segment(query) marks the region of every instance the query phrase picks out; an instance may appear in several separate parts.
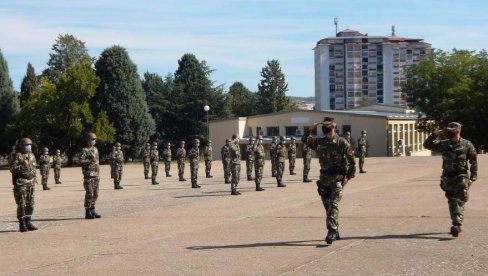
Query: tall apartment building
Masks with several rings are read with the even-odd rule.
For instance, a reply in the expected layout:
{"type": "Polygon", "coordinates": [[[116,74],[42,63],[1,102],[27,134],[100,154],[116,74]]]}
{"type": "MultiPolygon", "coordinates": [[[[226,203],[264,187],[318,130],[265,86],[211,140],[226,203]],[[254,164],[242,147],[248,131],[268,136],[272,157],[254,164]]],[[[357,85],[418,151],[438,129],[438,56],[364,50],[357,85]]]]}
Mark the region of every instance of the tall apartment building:
{"type": "Polygon", "coordinates": [[[405,67],[413,65],[422,60],[432,49],[430,44],[425,42],[421,39],[399,37],[395,35],[393,26],[391,36],[371,36],[347,29],[338,33],[335,37],[329,37],[318,41],[314,49],[315,69],[315,92],[316,110],[347,110],[365,104],[376,104],[405,105],[406,101],[401,94],[401,87],[406,81],[405,67]]]}

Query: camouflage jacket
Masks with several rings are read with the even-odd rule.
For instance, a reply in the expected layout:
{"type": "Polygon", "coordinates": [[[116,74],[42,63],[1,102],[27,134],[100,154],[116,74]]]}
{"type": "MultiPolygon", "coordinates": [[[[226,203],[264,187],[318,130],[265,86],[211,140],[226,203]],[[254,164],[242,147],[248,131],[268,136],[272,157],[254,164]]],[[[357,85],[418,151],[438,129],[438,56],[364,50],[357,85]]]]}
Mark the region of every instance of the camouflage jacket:
{"type": "Polygon", "coordinates": [[[59,155],[54,155],[53,158],[53,167],[56,168],[61,168],[61,167],[63,160],[63,159],[61,155],[57,156],[59,155]]]}
{"type": "Polygon", "coordinates": [[[15,180],[15,185],[20,186],[36,185],[36,165],[37,167],[35,155],[29,152],[28,156],[21,153],[17,153],[15,157],[10,166],[10,170],[15,180]],[[28,159],[28,166],[26,167],[23,162],[28,159]]]}
{"type": "Polygon", "coordinates": [[[185,148],[179,147],[176,152],[176,158],[178,162],[184,162],[186,157],[186,152],[185,148]]]}
{"type": "Polygon", "coordinates": [[[51,157],[48,155],[46,155],[42,154],[39,158],[39,164],[40,170],[49,170],[51,166],[51,157]]]}
{"type": "Polygon", "coordinates": [[[226,161],[228,161],[229,162],[231,157],[230,148],[230,146],[226,145],[224,145],[221,150],[221,157],[223,162],[226,161]]]}
{"type": "Polygon", "coordinates": [[[150,152],[150,163],[153,164],[158,164],[159,162],[159,151],[156,149],[152,149],[150,152]]]}
{"type": "Polygon", "coordinates": [[[172,153],[171,154],[171,149],[165,148],[163,151],[162,156],[165,162],[166,161],[171,161],[172,153]]]}
{"type": "Polygon", "coordinates": [[[296,157],[296,144],[294,143],[290,143],[288,147],[288,156],[289,158],[294,157],[296,157]]]}
{"type": "Polygon", "coordinates": [[[275,154],[275,150],[276,150],[277,143],[273,142],[271,142],[269,147],[270,157],[273,158],[274,158],[275,154]]]}
{"type": "Polygon", "coordinates": [[[264,157],[265,159],[265,154],[264,147],[261,145],[257,145],[254,150],[255,162],[260,165],[264,165],[265,164],[264,157]]]}
{"type": "Polygon", "coordinates": [[[117,150],[117,151],[114,152],[112,156],[112,161],[115,167],[122,167],[124,162],[124,155],[122,151],[117,150]]]}
{"type": "Polygon", "coordinates": [[[199,160],[199,149],[194,147],[193,147],[191,148],[190,149],[188,155],[190,162],[191,163],[198,164],[199,160]]]}
{"type": "Polygon", "coordinates": [[[145,149],[144,148],[143,157],[143,162],[147,162],[146,163],[150,162],[150,158],[151,150],[145,149]]]}
{"type": "Polygon", "coordinates": [[[473,181],[477,179],[477,173],[478,169],[477,162],[477,153],[472,143],[468,140],[462,138],[458,141],[454,142],[449,139],[443,140],[438,140],[437,135],[434,133],[427,137],[424,143],[424,147],[431,150],[442,154],[443,164],[442,163],[443,175],[458,174],[467,174],[468,168],[468,161],[471,165],[469,169],[471,173],[470,178],[473,181]]]}
{"type": "Polygon", "coordinates": [[[230,161],[232,165],[240,165],[241,155],[240,149],[239,145],[232,143],[230,146],[230,155],[231,161],[230,161]]]}
{"type": "Polygon", "coordinates": [[[254,145],[249,145],[251,144],[247,145],[246,150],[246,160],[252,161],[255,160],[254,151],[256,146],[254,145]]]}
{"type": "Polygon", "coordinates": [[[212,147],[210,146],[206,146],[204,149],[204,160],[207,161],[212,161],[212,147]]]}
{"type": "Polygon", "coordinates": [[[277,144],[274,153],[274,158],[276,162],[285,162],[285,160],[287,156],[286,150],[286,146],[283,144],[277,144]]]}
{"type": "Polygon", "coordinates": [[[87,147],[83,148],[82,151],[80,158],[80,162],[82,167],[82,171],[85,178],[90,178],[99,177],[99,154],[98,149],[94,146],[88,148],[87,147]]]}
{"type": "Polygon", "coordinates": [[[311,158],[312,156],[312,149],[308,146],[307,141],[307,137],[308,136],[304,135],[302,137],[302,154],[303,158],[311,158]]]}
{"type": "Polygon", "coordinates": [[[366,155],[367,151],[367,142],[366,138],[362,137],[361,136],[358,140],[358,143],[357,152],[359,156],[363,156],[366,155]]]}

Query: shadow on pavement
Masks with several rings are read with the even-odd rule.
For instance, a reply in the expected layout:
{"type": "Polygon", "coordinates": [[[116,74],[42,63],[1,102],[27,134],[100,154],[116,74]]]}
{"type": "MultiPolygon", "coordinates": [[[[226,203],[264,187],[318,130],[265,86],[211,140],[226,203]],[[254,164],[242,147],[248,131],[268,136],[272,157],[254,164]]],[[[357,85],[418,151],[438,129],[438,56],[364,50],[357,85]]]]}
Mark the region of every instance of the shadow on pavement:
{"type": "Polygon", "coordinates": [[[319,248],[324,247],[328,247],[323,240],[304,240],[302,241],[295,241],[277,242],[263,243],[241,244],[228,245],[206,246],[194,246],[188,247],[185,249],[194,250],[203,250],[224,249],[234,249],[245,248],[268,247],[298,247],[296,246],[305,247],[315,247],[319,248]],[[323,242],[319,244],[317,242],[323,242]]]}
{"type": "Polygon", "coordinates": [[[442,241],[447,241],[455,239],[451,237],[442,237],[436,236],[434,235],[450,234],[445,232],[440,232],[442,233],[428,233],[406,234],[389,235],[375,236],[368,236],[346,237],[341,237],[341,240],[378,240],[399,239],[428,239],[442,241]]]}

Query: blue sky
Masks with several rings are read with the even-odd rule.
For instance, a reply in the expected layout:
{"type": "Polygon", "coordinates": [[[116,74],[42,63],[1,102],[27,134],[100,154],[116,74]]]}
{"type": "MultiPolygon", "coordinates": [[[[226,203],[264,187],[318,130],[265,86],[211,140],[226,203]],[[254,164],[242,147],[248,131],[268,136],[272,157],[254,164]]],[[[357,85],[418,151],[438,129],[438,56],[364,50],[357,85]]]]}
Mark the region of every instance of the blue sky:
{"type": "Polygon", "coordinates": [[[85,0],[81,1],[61,0],[2,0],[0,4],[0,48],[9,66],[11,77],[17,90],[26,71],[27,63],[31,62],[38,74],[45,69],[51,48],[59,34],[69,33],[85,42],[92,56],[98,57],[102,50],[115,44],[125,47],[136,64],[140,75],[147,71],[157,73],[163,76],[176,70],[178,60],[184,53],[194,53],[199,60],[206,60],[208,65],[215,70],[211,77],[216,84],[224,84],[226,89],[237,80],[254,92],[261,78],[260,73],[267,60],[278,59],[289,85],[289,96],[314,96],[314,81],[313,48],[318,40],[335,34],[334,17],[339,18],[339,30],[348,28],[372,35],[389,35],[394,24],[398,36],[422,38],[436,49],[450,50],[454,48],[476,50],[488,48],[488,21],[486,17],[488,10],[488,1],[411,0],[407,1],[365,0],[334,1],[304,0],[245,0],[165,1],[85,0]]]}

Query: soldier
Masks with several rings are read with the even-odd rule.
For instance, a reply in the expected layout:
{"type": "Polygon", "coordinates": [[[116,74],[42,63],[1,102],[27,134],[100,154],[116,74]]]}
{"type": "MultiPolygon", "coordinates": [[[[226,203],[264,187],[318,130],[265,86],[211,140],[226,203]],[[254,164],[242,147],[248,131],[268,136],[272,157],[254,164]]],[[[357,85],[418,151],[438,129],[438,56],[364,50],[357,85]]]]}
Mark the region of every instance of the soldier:
{"type": "Polygon", "coordinates": [[[114,189],[123,189],[123,187],[119,185],[122,177],[124,158],[124,157],[123,153],[121,149],[121,145],[118,141],[115,145],[115,149],[112,156],[113,169],[112,170],[112,177],[114,180],[114,189]]]}
{"type": "Polygon", "coordinates": [[[271,142],[269,147],[271,163],[272,177],[276,177],[276,163],[274,158],[275,154],[275,152],[277,141],[277,137],[275,136],[272,137],[272,142],[271,142]]]}
{"type": "Polygon", "coordinates": [[[275,150],[275,154],[273,158],[275,160],[276,170],[276,174],[277,186],[280,187],[286,187],[282,180],[285,167],[286,151],[286,147],[284,142],[285,138],[284,136],[280,136],[279,142],[276,146],[275,150]]]}
{"type": "Polygon", "coordinates": [[[293,135],[290,139],[290,143],[288,147],[288,151],[289,167],[290,175],[296,175],[295,171],[294,173],[295,168],[296,154],[296,143],[295,138],[293,135]]]}
{"type": "Polygon", "coordinates": [[[160,183],[156,180],[157,176],[159,163],[159,152],[157,149],[158,147],[157,142],[153,142],[152,145],[152,147],[150,151],[150,155],[151,173],[152,171],[151,177],[152,181],[152,185],[157,185],[160,183]]]}
{"type": "Polygon", "coordinates": [[[344,135],[344,137],[347,141],[349,143],[352,145],[351,142],[351,135],[350,131],[346,131],[344,135]]]}
{"type": "Polygon", "coordinates": [[[195,139],[193,142],[193,146],[189,151],[189,152],[188,156],[190,161],[191,179],[192,188],[200,188],[202,187],[197,184],[198,173],[199,161],[199,148],[200,144],[199,139],[195,139]]]}
{"type": "Polygon", "coordinates": [[[224,174],[225,184],[229,184],[231,183],[230,180],[231,173],[230,166],[231,157],[230,152],[230,139],[226,139],[225,141],[225,145],[222,147],[221,152],[221,156],[223,167],[224,174]]]}
{"type": "Polygon", "coordinates": [[[359,158],[359,165],[360,173],[365,173],[367,172],[363,170],[364,162],[365,158],[367,154],[367,149],[366,130],[362,130],[361,132],[361,136],[358,140],[357,155],[359,158]]]}
{"type": "Polygon", "coordinates": [[[88,133],[86,139],[86,146],[82,150],[80,158],[80,162],[82,166],[82,170],[84,178],[84,188],[86,192],[85,197],[84,206],[86,210],[85,219],[101,218],[101,216],[96,212],[95,207],[98,196],[99,186],[99,153],[97,148],[95,147],[96,143],[96,133],[88,133]]]}
{"type": "Polygon", "coordinates": [[[310,169],[312,154],[312,150],[307,144],[307,136],[303,134],[302,139],[302,147],[303,167],[303,181],[304,183],[311,182],[313,181],[309,178],[309,176],[310,169]]]}
{"type": "Polygon", "coordinates": [[[180,142],[180,146],[177,150],[176,154],[178,169],[179,181],[186,181],[185,177],[184,179],[185,160],[186,156],[185,143],[186,142],[182,141],[180,142]]]}
{"type": "Polygon", "coordinates": [[[39,167],[42,179],[42,182],[43,190],[50,190],[47,183],[48,181],[49,173],[51,165],[51,159],[49,155],[49,149],[47,148],[43,148],[43,152],[39,158],[39,167]]]}
{"type": "Polygon", "coordinates": [[[255,168],[255,179],[256,191],[264,191],[265,189],[261,187],[261,183],[263,174],[263,170],[265,162],[265,153],[264,148],[262,145],[262,137],[263,136],[259,135],[256,138],[256,142],[257,144],[254,149],[254,153],[255,160],[254,164],[255,168]]]}
{"type": "Polygon", "coordinates": [[[250,181],[254,180],[256,179],[252,177],[252,172],[254,164],[255,157],[254,156],[255,144],[255,140],[252,136],[249,140],[249,143],[246,148],[246,164],[247,180],[250,181]]]}
{"type": "MultiPolygon", "coordinates": [[[[335,240],[340,240],[338,217],[339,211],[339,203],[342,197],[342,192],[343,188],[347,183],[349,179],[354,178],[355,174],[355,160],[350,145],[346,140],[335,133],[336,124],[333,118],[325,117],[322,126],[322,130],[325,135],[324,137],[318,137],[314,138],[310,135],[311,129],[308,130],[307,137],[307,145],[318,153],[321,168],[320,173],[320,180],[317,181],[318,191],[327,215],[327,221],[326,221],[328,232],[325,240],[329,245],[335,240]]],[[[318,124],[314,124],[312,128],[315,129],[318,124]]]]}
{"type": "Polygon", "coordinates": [[[230,163],[231,169],[231,195],[240,195],[241,193],[237,191],[237,188],[240,178],[241,163],[240,165],[241,154],[239,144],[239,139],[237,135],[233,133],[232,138],[232,140],[230,144],[230,153],[231,159],[230,163]]]}
{"type": "Polygon", "coordinates": [[[206,178],[213,178],[213,176],[211,174],[212,155],[212,147],[211,140],[208,140],[207,146],[204,149],[204,158],[205,164],[206,178]]]}
{"type": "Polygon", "coordinates": [[[17,205],[17,217],[19,221],[19,231],[22,232],[37,230],[38,228],[31,221],[31,217],[33,213],[34,205],[34,188],[37,183],[36,174],[36,159],[32,151],[32,142],[30,138],[23,138],[20,142],[20,150],[11,161],[10,168],[14,182],[13,189],[15,201],[17,205]]]}
{"type": "Polygon", "coordinates": [[[150,179],[149,175],[150,163],[150,157],[151,145],[150,143],[146,143],[145,148],[143,154],[143,162],[145,179],[150,179]]]}
{"type": "Polygon", "coordinates": [[[166,177],[171,177],[170,170],[172,153],[171,152],[171,143],[167,142],[169,143],[166,143],[166,147],[163,151],[162,156],[164,161],[166,177]]]}
{"type": "Polygon", "coordinates": [[[63,158],[59,149],[56,149],[55,154],[53,158],[53,165],[55,181],[55,184],[59,184],[63,183],[60,181],[60,173],[61,167],[63,160],[63,158]]]}
{"type": "Polygon", "coordinates": [[[461,137],[461,124],[454,122],[450,122],[445,130],[437,130],[426,138],[424,143],[424,147],[433,151],[442,153],[443,164],[442,165],[441,188],[445,193],[448,202],[452,225],[450,229],[452,236],[457,237],[461,231],[464,215],[464,208],[465,204],[468,200],[468,192],[471,184],[477,180],[477,154],[475,149],[471,142],[461,137]],[[468,175],[468,161],[470,165],[469,169],[470,173],[468,175]],[[448,139],[439,140],[443,136],[448,139]]]}

